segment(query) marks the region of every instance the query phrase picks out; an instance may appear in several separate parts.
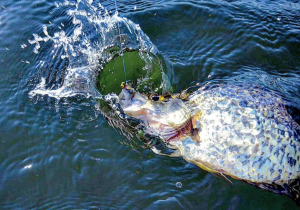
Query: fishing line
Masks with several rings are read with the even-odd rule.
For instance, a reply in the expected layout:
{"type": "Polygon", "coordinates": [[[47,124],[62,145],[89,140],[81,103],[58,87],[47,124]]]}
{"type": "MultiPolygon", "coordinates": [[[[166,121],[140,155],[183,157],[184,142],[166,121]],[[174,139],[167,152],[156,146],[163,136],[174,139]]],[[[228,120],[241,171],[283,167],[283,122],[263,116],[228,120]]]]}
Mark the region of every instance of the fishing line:
{"type": "MultiPolygon", "coordinates": [[[[126,74],[125,63],[124,59],[124,55],[122,51],[123,47],[122,46],[122,42],[120,33],[119,22],[117,22],[117,27],[119,35],[120,47],[121,47],[120,52],[120,56],[122,57],[123,65],[125,79],[125,83],[127,83],[126,74]]],[[[115,11],[118,16],[117,0],[115,0],[115,10],[117,11],[115,11]]]]}

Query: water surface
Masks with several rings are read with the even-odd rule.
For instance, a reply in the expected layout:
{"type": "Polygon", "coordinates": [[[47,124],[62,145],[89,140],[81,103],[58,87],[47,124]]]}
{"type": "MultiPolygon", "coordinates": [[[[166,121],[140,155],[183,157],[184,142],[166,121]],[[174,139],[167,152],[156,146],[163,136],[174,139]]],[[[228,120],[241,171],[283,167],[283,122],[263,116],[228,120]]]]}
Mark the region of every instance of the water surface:
{"type": "MultiPolygon", "coordinates": [[[[37,49],[34,36],[45,38],[45,25],[49,36],[55,37],[55,33],[63,31],[65,35],[59,34],[58,41],[62,37],[74,37],[74,31],[77,27],[69,11],[74,9],[75,5],[79,5],[78,10],[91,11],[91,5],[101,11],[108,11],[106,17],[111,18],[115,11],[115,1],[83,1],[79,4],[74,1],[22,1],[2,0],[0,6],[0,128],[1,137],[0,158],[0,209],[72,209],[76,208],[89,209],[229,209],[277,209],[298,208],[290,198],[259,189],[239,181],[233,180],[233,187],[224,179],[218,178],[179,158],[172,158],[157,156],[150,151],[139,146],[128,146],[128,140],[114,129],[101,114],[95,99],[86,95],[59,95],[55,97],[43,94],[29,95],[45,79],[45,90],[56,90],[63,85],[68,67],[94,66],[98,61],[86,59],[97,52],[96,45],[79,45],[83,39],[79,33],[79,39],[66,46],[83,46],[72,51],[79,55],[65,59],[65,45],[55,45],[54,40],[41,40],[41,48],[37,49]],[[83,53],[82,48],[89,49],[83,53]]],[[[171,64],[173,73],[172,82],[176,84],[176,91],[195,84],[206,82],[225,82],[255,83],[275,91],[288,101],[297,118],[296,110],[300,108],[300,22],[300,3],[290,0],[268,1],[241,0],[233,1],[176,1],[172,0],[138,1],[118,1],[119,16],[124,17],[138,24],[158,50],[171,64]]],[[[87,40],[97,39],[95,28],[102,28],[95,23],[84,22],[82,31],[89,31],[87,40]]],[[[84,14],[80,21],[84,21],[89,14],[84,14]]]]}

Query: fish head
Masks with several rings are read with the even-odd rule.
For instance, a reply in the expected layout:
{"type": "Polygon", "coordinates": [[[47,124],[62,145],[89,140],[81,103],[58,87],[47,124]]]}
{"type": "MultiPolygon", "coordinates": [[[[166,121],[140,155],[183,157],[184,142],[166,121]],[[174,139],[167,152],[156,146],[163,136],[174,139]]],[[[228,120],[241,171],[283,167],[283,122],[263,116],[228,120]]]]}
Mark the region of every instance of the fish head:
{"type": "Polygon", "coordinates": [[[182,100],[172,98],[166,101],[162,100],[153,100],[145,95],[136,91],[132,88],[126,87],[128,88],[123,88],[119,96],[119,103],[121,107],[125,114],[131,117],[139,119],[143,121],[146,126],[147,130],[149,134],[158,136],[162,138],[167,141],[178,134],[183,127],[190,121],[190,112],[185,104],[182,100]]]}

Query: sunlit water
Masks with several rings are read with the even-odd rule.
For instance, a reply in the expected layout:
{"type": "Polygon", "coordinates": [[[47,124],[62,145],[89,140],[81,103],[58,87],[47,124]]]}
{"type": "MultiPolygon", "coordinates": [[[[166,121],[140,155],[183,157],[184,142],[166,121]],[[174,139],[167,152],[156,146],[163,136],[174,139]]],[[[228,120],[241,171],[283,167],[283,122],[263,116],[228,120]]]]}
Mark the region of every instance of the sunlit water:
{"type": "Polygon", "coordinates": [[[169,158],[156,155],[149,150],[130,142],[113,128],[103,116],[96,99],[103,96],[95,88],[95,76],[111,55],[106,53],[107,47],[120,44],[116,38],[118,32],[116,23],[120,24],[121,34],[127,34],[129,40],[137,40],[123,45],[163,55],[171,67],[167,73],[172,83],[176,84],[177,91],[195,84],[208,82],[225,83],[255,83],[275,91],[288,101],[295,117],[300,106],[300,22],[300,4],[295,1],[262,1],[117,1],[119,16],[115,12],[115,1],[5,1],[0,1],[0,96],[1,100],[0,123],[1,140],[0,155],[1,159],[0,172],[0,209],[24,208],[49,209],[107,209],[111,208],[140,209],[181,209],[273,209],[296,208],[294,202],[287,197],[261,190],[242,182],[233,180],[233,186],[223,179],[214,176],[179,158],[169,158]]]}

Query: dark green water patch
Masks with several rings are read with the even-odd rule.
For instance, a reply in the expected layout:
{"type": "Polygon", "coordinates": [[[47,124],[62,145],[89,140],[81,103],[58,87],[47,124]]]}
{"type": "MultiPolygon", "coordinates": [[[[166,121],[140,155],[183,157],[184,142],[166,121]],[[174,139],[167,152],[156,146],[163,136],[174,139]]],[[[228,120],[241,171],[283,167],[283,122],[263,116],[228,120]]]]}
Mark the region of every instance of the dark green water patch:
{"type": "Polygon", "coordinates": [[[120,84],[125,81],[125,78],[128,78],[128,82],[137,90],[141,92],[147,93],[152,92],[162,92],[162,74],[163,70],[162,67],[161,62],[158,58],[151,54],[143,52],[135,51],[125,51],[122,56],[118,54],[113,57],[104,67],[99,74],[97,78],[97,87],[101,94],[115,93],[119,93],[121,89],[120,84]]]}

